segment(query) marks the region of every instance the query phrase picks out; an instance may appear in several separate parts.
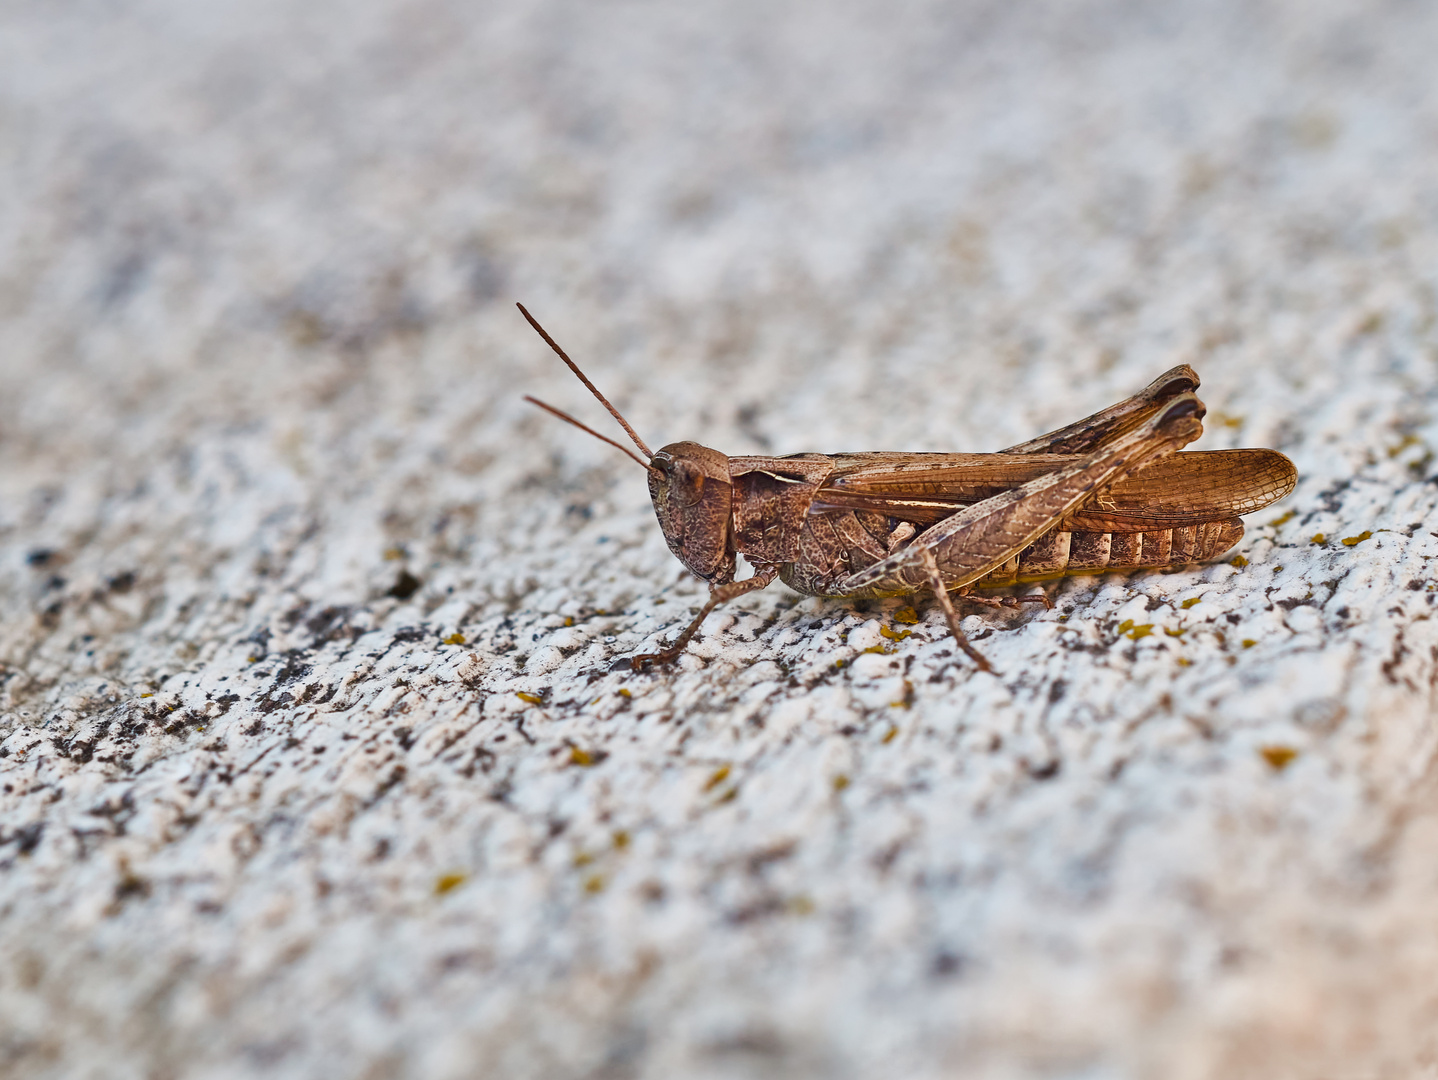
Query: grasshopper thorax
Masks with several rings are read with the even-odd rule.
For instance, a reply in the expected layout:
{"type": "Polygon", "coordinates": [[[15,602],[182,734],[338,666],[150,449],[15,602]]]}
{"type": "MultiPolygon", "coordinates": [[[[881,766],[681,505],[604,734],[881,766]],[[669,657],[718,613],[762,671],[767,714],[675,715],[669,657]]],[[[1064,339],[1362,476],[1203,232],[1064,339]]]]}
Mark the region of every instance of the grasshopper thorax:
{"type": "Polygon", "coordinates": [[[732,579],[735,562],[729,534],[732,498],[729,458],[719,451],[691,442],[678,442],[661,448],[650,461],[649,488],[656,515],[669,548],[692,573],[711,582],[721,583],[732,579]]]}

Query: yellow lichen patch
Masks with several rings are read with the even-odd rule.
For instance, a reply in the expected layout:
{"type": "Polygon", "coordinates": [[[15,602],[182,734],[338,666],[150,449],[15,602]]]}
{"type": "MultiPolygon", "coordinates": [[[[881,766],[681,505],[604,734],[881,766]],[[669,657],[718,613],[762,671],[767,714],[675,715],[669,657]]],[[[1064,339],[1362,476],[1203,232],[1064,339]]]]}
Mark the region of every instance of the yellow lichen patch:
{"type": "Polygon", "coordinates": [[[1177,660],[1177,664],[1182,667],[1187,667],[1192,665],[1192,661],[1185,657],[1179,657],[1177,660]]]}
{"type": "Polygon", "coordinates": [[[152,698],[156,695],[153,693],[143,693],[138,696],[143,699],[152,698]]]}
{"type": "Polygon", "coordinates": [[[881,740],[882,743],[887,744],[893,741],[899,733],[899,730],[897,726],[891,725],[890,727],[881,740]]]}
{"type": "Polygon", "coordinates": [[[785,906],[790,913],[799,916],[806,916],[812,914],[815,909],[815,905],[812,899],[803,895],[792,897],[785,906]]]}
{"type": "Polygon", "coordinates": [[[1298,751],[1291,747],[1280,745],[1268,745],[1260,748],[1260,753],[1264,760],[1276,771],[1283,771],[1298,755],[1298,751]]]}
{"type": "Polygon", "coordinates": [[[1296,510],[1291,509],[1273,521],[1268,523],[1269,527],[1277,527],[1282,525],[1294,518],[1297,514],[1296,510]]]}
{"type": "Polygon", "coordinates": [[[434,891],[436,895],[444,895],[464,884],[468,879],[468,875],[463,873],[449,873],[440,876],[436,881],[434,891]]]}
{"type": "Polygon", "coordinates": [[[850,781],[846,774],[837,774],[832,781],[832,787],[835,792],[841,792],[849,786],[850,781]]]}
{"type": "Polygon", "coordinates": [[[401,547],[395,546],[384,550],[382,556],[385,561],[397,561],[405,558],[406,554],[405,549],[401,547]]]}
{"type": "Polygon", "coordinates": [[[444,644],[453,645],[464,645],[467,641],[462,633],[456,632],[442,639],[444,644]]]}
{"type": "Polygon", "coordinates": [[[1165,627],[1164,632],[1168,637],[1178,638],[1183,636],[1186,632],[1186,628],[1175,629],[1165,627]]]}
{"type": "Polygon", "coordinates": [[[839,659],[834,662],[834,667],[837,669],[841,669],[845,666],[845,662],[843,659],[839,659]]]}
{"type": "Polygon", "coordinates": [[[1240,643],[1242,648],[1247,649],[1255,646],[1258,642],[1254,639],[1242,639],[1240,643]]]}
{"type": "Polygon", "coordinates": [[[1352,547],[1368,539],[1373,535],[1371,531],[1366,530],[1361,533],[1352,537],[1342,538],[1341,543],[1347,547],[1352,547]]]}
{"type": "Polygon", "coordinates": [[[883,637],[893,641],[900,641],[912,635],[912,631],[897,631],[890,628],[881,626],[880,633],[883,637]]]}
{"type": "Polygon", "coordinates": [[[718,768],[705,783],[703,790],[707,792],[712,790],[724,781],[730,774],[730,768],[727,764],[718,768]]]}
{"type": "Polygon", "coordinates": [[[893,621],[897,623],[909,625],[917,624],[919,621],[919,617],[916,611],[913,607],[905,607],[896,611],[893,616],[893,621]]]}
{"type": "Polygon", "coordinates": [[[893,651],[890,647],[883,645],[875,645],[862,650],[867,654],[873,654],[888,655],[893,651]]]}
{"type": "Polygon", "coordinates": [[[626,849],[630,843],[630,834],[624,830],[615,830],[612,835],[612,840],[614,848],[618,850],[626,849]]]}
{"type": "Polygon", "coordinates": [[[1207,418],[1210,424],[1215,424],[1230,428],[1236,428],[1241,427],[1244,422],[1244,417],[1232,415],[1221,412],[1213,412],[1208,414],[1207,418]]]}
{"type": "Polygon", "coordinates": [[[566,616],[563,622],[563,627],[573,627],[575,624],[575,619],[571,616],[566,616]]]}
{"type": "Polygon", "coordinates": [[[576,868],[582,868],[589,865],[594,861],[593,856],[586,852],[578,852],[573,856],[572,865],[576,868]]]}
{"type": "Polygon", "coordinates": [[[516,697],[525,702],[532,705],[539,705],[543,703],[543,699],[538,695],[521,691],[516,693],[516,697]]]}
{"type": "Polygon", "coordinates": [[[621,688],[616,691],[618,695],[627,699],[632,699],[632,692],[626,688],[621,688]]]}
{"type": "Polygon", "coordinates": [[[570,763],[577,766],[586,767],[593,765],[595,760],[593,755],[577,746],[571,746],[570,751],[570,763]]]}
{"type": "Polygon", "coordinates": [[[1249,561],[1243,555],[1236,555],[1230,560],[1230,564],[1237,568],[1243,569],[1249,565],[1249,561]]]}
{"type": "Polygon", "coordinates": [[[1153,633],[1153,624],[1136,624],[1131,618],[1118,625],[1118,632],[1120,636],[1126,636],[1135,642],[1153,633]]]}
{"type": "Polygon", "coordinates": [[[583,886],[585,892],[589,894],[596,894],[602,891],[605,883],[602,875],[594,874],[585,879],[583,886]]]}
{"type": "Polygon", "coordinates": [[[738,793],[738,786],[732,786],[715,800],[720,804],[727,803],[736,800],[738,793]]]}
{"type": "Polygon", "coordinates": [[[1180,607],[1186,610],[1191,608],[1201,602],[1202,597],[1194,597],[1186,600],[1181,603],[1180,607]]]}
{"type": "Polygon", "coordinates": [[[1388,449],[1387,454],[1388,458],[1394,458],[1411,446],[1420,444],[1422,441],[1419,437],[1411,433],[1407,433],[1399,443],[1388,449]]]}
{"type": "Polygon", "coordinates": [[[1326,541],[1326,535],[1320,532],[1313,535],[1311,542],[1315,544],[1324,544],[1326,541]]]}

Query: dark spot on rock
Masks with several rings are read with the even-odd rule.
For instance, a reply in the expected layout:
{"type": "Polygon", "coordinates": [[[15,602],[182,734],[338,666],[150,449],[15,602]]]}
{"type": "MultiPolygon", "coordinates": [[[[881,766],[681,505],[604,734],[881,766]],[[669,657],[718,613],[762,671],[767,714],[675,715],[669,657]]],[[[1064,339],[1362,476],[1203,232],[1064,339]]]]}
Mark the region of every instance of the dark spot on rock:
{"type": "Polygon", "coordinates": [[[730,911],[726,916],[727,921],[734,925],[741,925],[780,914],[786,909],[781,897],[776,894],[769,894],[730,911]]]}
{"type": "Polygon", "coordinates": [[[286,691],[275,697],[268,695],[256,706],[262,713],[269,714],[294,702],[294,696],[286,691]]]}
{"type": "Polygon", "coordinates": [[[117,882],[114,893],[114,900],[118,904],[132,898],[144,898],[150,895],[151,887],[149,882],[130,871],[126,871],[117,882]]]}
{"type": "Polygon", "coordinates": [[[176,735],[183,733],[189,728],[203,726],[208,718],[204,714],[192,709],[187,709],[182,712],[176,714],[169,723],[165,725],[164,730],[167,734],[176,735]]]}
{"type": "Polygon", "coordinates": [[[125,593],[132,589],[136,582],[136,576],[133,571],[125,571],[108,579],[107,586],[112,592],[125,593]]]}
{"type": "Polygon", "coordinates": [[[1410,591],[1421,591],[1424,587],[1424,581],[1420,579],[1415,579],[1408,582],[1405,588],[1410,591]]]}
{"type": "Polygon", "coordinates": [[[347,624],[353,609],[347,606],[328,606],[310,617],[305,624],[312,637],[311,648],[317,648],[321,645],[342,636],[349,636],[352,640],[360,635],[358,631],[347,624]]]}
{"type": "Polygon", "coordinates": [[[403,782],[407,774],[407,768],[402,765],[396,765],[389,777],[382,781],[368,801],[367,806],[372,806],[380,800],[391,790],[403,782]]]}
{"type": "Polygon", "coordinates": [[[264,732],[264,724],[257,720],[242,730],[242,734],[249,736],[254,736],[264,732]]]}
{"type": "Polygon", "coordinates": [[[283,654],[284,663],[273,675],[274,683],[276,687],[290,684],[308,674],[312,670],[312,666],[302,662],[303,652],[299,650],[289,650],[283,654]]]}
{"type": "Polygon", "coordinates": [[[402,601],[410,599],[422,586],[422,581],[406,570],[401,570],[394,584],[388,591],[386,595],[402,601]]]}
{"type": "Polygon", "coordinates": [[[25,557],[26,564],[37,569],[48,567],[56,557],[56,552],[51,549],[40,548],[31,550],[25,557]]]}
{"type": "Polygon", "coordinates": [[[254,652],[257,658],[263,658],[267,653],[272,634],[269,628],[265,627],[258,630],[244,641],[255,646],[254,652]]]}
{"type": "Polygon", "coordinates": [[[945,950],[941,950],[933,956],[930,967],[930,973],[937,978],[951,978],[960,975],[966,964],[965,958],[956,953],[945,950]]]}
{"type": "Polygon", "coordinates": [[[29,825],[21,827],[7,834],[0,833],[0,844],[15,843],[18,855],[29,855],[39,846],[45,827],[44,821],[38,821],[29,825]]]}
{"type": "Polygon", "coordinates": [[[1237,625],[1241,620],[1241,616],[1236,613],[1228,613],[1226,616],[1227,620],[1230,624],[1237,625]]]}
{"type": "Polygon", "coordinates": [[[1056,758],[1036,765],[1032,764],[1027,766],[1029,774],[1033,779],[1041,781],[1047,780],[1057,776],[1061,768],[1061,764],[1056,758]]]}
{"type": "Polygon", "coordinates": [[[393,732],[395,739],[403,750],[407,751],[413,746],[414,740],[411,727],[402,726],[394,729],[393,732]]]}
{"type": "Polygon", "coordinates": [[[397,644],[409,643],[426,639],[431,635],[422,627],[405,627],[396,631],[392,638],[392,643],[397,644]]]}
{"type": "Polygon", "coordinates": [[[226,714],[234,704],[240,700],[239,694],[230,693],[223,695],[216,699],[214,703],[220,708],[220,715],[226,714]]]}
{"type": "Polygon", "coordinates": [[[1060,701],[1065,695],[1067,688],[1067,681],[1061,678],[1055,680],[1050,687],[1048,695],[1048,703],[1054,704],[1060,701]]]}
{"type": "Polygon", "coordinates": [[[48,591],[57,591],[63,589],[66,584],[66,579],[59,575],[53,575],[45,582],[45,589],[48,591]]]}

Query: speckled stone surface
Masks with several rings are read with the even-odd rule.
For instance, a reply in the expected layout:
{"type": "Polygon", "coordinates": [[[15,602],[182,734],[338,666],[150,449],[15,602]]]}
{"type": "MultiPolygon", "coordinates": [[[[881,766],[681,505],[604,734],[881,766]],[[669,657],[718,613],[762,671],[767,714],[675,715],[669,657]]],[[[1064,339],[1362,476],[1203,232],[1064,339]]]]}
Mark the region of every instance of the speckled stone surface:
{"type": "Polygon", "coordinates": [[[1438,1076],[1438,634],[1430,560],[1438,551],[1438,97],[1435,4],[586,4],[322,3],[6,5],[0,18],[0,1075],[19,1077],[788,1077],[1357,1078],[1438,1076]],[[1198,368],[1210,414],[1201,447],[1276,446],[1301,470],[1296,494],[1250,521],[1235,563],[1050,585],[1055,611],[967,615],[964,626],[1003,676],[980,676],[956,653],[931,605],[905,625],[898,601],[845,606],[771,587],[715,617],[672,672],[609,673],[610,662],[675,634],[704,594],[665,549],[635,465],[518,400],[533,392],[609,430],[607,419],[513,311],[523,299],[654,445],[686,437],[735,453],[885,449],[994,450],[1110,404],[1178,361],[1198,368]]]}

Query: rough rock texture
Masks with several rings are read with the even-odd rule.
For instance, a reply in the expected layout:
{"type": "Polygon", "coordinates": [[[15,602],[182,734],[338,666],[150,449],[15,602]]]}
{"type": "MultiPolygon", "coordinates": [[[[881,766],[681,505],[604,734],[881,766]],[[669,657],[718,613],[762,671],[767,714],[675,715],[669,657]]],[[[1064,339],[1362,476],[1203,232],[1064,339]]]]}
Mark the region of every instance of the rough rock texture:
{"type": "Polygon", "coordinates": [[[0,1070],[16,1077],[1402,1077],[1438,1075],[1438,627],[1429,561],[1438,551],[1438,83],[1431,72],[1438,6],[1420,3],[683,4],[10,4],[0,11],[0,1070]],[[609,674],[608,663],[674,634],[704,594],[667,552],[632,463],[518,401],[531,391],[610,429],[609,421],[514,313],[523,298],[655,445],[687,436],[726,450],[996,449],[1112,402],[1180,360],[1203,374],[1210,447],[1268,444],[1291,455],[1303,478],[1288,502],[1251,520],[1239,561],[1170,573],[1078,578],[1050,587],[1056,610],[966,617],[965,626],[1003,677],[977,676],[925,604],[916,626],[895,621],[901,602],[846,606],[771,588],[715,618],[672,673],[609,674]]]}

